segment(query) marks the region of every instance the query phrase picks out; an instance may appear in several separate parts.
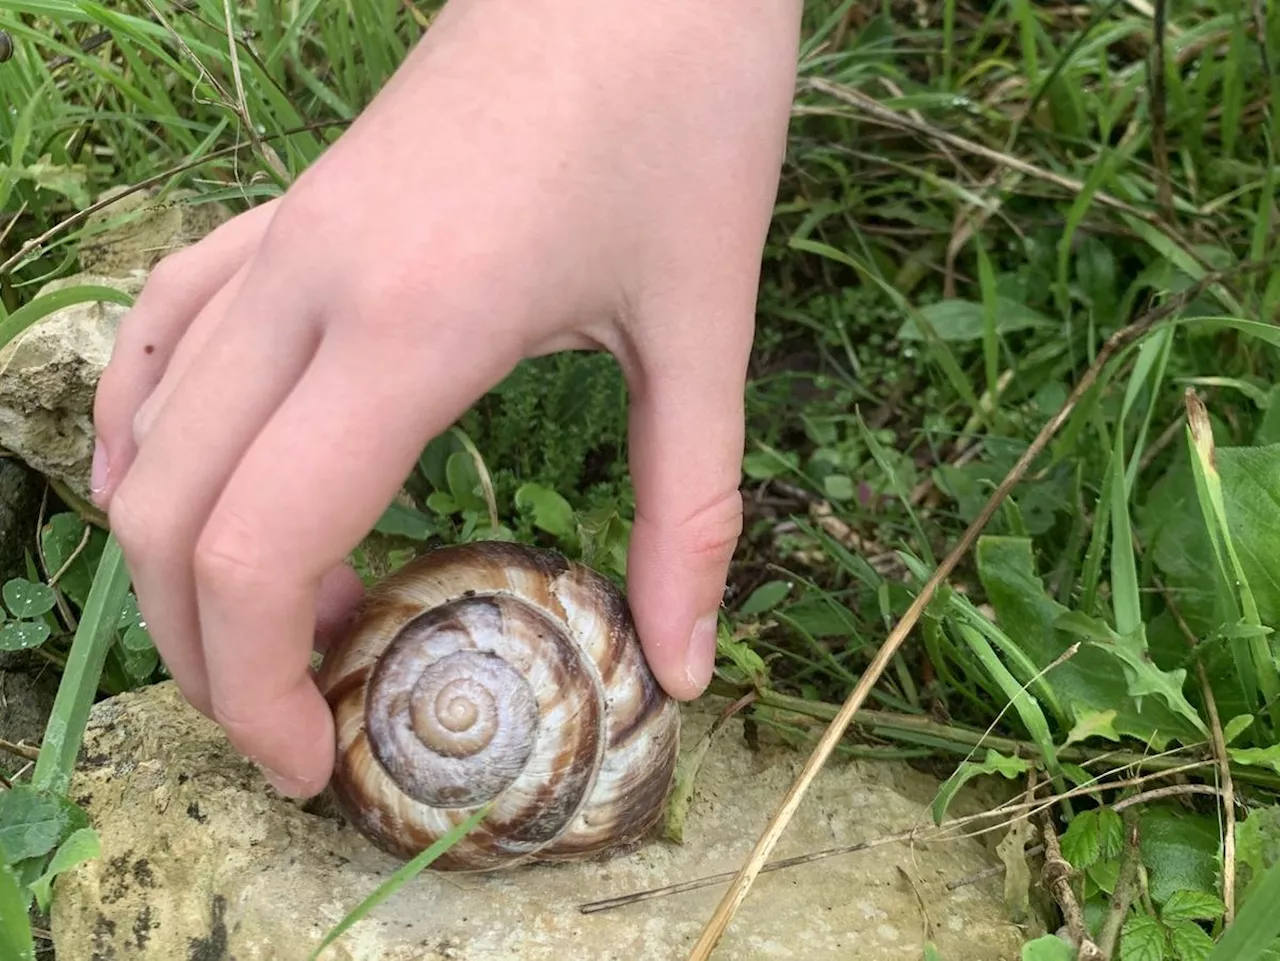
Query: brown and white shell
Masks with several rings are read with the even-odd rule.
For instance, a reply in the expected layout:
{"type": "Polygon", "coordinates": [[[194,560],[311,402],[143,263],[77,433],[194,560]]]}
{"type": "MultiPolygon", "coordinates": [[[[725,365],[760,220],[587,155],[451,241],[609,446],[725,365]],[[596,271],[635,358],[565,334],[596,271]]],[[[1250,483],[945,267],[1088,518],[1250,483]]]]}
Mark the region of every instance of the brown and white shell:
{"type": "Polygon", "coordinates": [[[673,781],[680,727],[679,705],[661,689],[645,661],[625,598],[605,576],[547,550],[502,542],[480,542],[432,550],[373,586],[353,624],[326,655],[317,680],[335,716],[337,755],[331,787],[344,816],[368,839],[399,858],[413,857],[495,798],[490,812],[465,838],[432,863],[432,870],[490,870],[535,861],[564,861],[606,856],[634,849],[661,819],[673,781]]]}

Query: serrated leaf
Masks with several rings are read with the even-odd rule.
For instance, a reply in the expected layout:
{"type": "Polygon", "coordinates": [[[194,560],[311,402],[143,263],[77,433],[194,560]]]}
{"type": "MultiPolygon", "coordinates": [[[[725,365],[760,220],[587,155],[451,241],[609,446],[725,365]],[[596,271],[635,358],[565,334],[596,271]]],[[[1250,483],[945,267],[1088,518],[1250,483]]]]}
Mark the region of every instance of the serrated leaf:
{"type": "Polygon", "coordinates": [[[1164,930],[1158,921],[1148,915],[1135,915],[1127,920],[1122,927],[1119,948],[1120,961],[1165,961],[1165,941],[1164,930]]]}
{"type": "Polygon", "coordinates": [[[48,585],[30,581],[24,578],[19,577],[12,579],[5,583],[1,592],[6,607],[17,618],[32,619],[40,617],[52,610],[56,604],[56,594],[48,585]]]}
{"type": "Polygon", "coordinates": [[[64,796],[40,791],[27,784],[15,784],[10,789],[0,792],[0,846],[13,863],[44,856],[55,849],[74,830],[89,826],[88,818],[81,809],[64,796]]]}
{"type": "Polygon", "coordinates": [[[1101,849],[1097,809],[1083,811],[1075,816],[1060,838],[1061,851],[1066,860],[1077,869],[1089,868],[1101,857],[1101,849]]]}
{"type": "Polygon", "coordinates": [[[1214,948],[1214,940],[1200,927],[1191,920],[1167,925],[1169,938],[1176,961],[1207,961],[1214,948]]]}
{"type": "Polygon", "coordinates": [[[1121,738],[1114,728],[1114,722],[1118,712],[1114,708],[1103,711],[1078,711],[1076,723],[1068,734],[1065,745],[1082,742],[1092,737],[1101,737],[1117,743],[1121,738]]]}
{"type": "Polygon", "coordinates": [[[1203,891],[1181,890],[1173,893],[1162,907],[1160,913],[1162,919],[1168,926],[1178,921],[1213,921],[1225,914],[1225,904],[1216,896],[1203,891]]]}
{"type": "Polygon", "coordinates": [[[0,626],[0,651],[12,651],[32,649],[41,646],[51,635],[50,627],[42,621],[9,621],[0,626]]]}
{"type": "Polygon", "coordinates": [[[985,760],[981,762],[969,761],[963,762],[939,789],[931,807],[935,824],[941,824],[949,805],[961,788],[973,778],[984,775],[999,774],[1008,779],[1020,777],[1030,768],[1030,763],[1023,758],[1007,756],[988,748],[985,760]]]}
{"type": "Polygon", "coordinates": [[[1053,668],[1046,678],[1077,721],[1084,714],[1115,710],[1113,728],[1119,735],[1128,735],[1149,743],[1156,750],[1164,750],[1172,739],[1197,742],[1204,737],[1202,721],[1183,696],[1175,676],[1166,676],[1139,650],[1118,651],[1113,632],[1105,623],[1068,609],[1049,596],[1035,570],[1031,538],[986,535],[979,540],[976,550],[979,578],[1006,634],[1017,638],[1021,649],[1042,671],[1066,652],[1080,635],[1086,640],[1071,658],[1053,668]],[[1158,688],[1174,701],[1176,708],[1163,698],[1147,697],[1137,702],[1130,689],[1130,674],[1137,674],[1137,689],[1158,688]],[[1137,666],[1128,666],[1136,656],[1137,666]]]}

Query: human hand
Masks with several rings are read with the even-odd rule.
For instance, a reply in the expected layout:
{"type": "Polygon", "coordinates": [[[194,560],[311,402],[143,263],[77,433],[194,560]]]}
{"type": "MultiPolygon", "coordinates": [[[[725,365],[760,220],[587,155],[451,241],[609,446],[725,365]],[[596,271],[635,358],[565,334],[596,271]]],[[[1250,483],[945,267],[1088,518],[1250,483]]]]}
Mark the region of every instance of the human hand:
{"type": "Polygon", "coordinates": [[[96,398],[95,495],[122,546],[149,629],[180,690],[287,794],[311,797],[325,786],[333,765],[333,720],[309,669],[310,651],[349,614],[362,589],[343,561],[391,501],[422,449],[524,358],[563,349],[607,349],[617,358],[631,390],[630,463],[637,503],[628,564],[628,594],[647,658],[661,684],[677,698],[695,698],[709,681],[715,650],[715,619],[740,526],[744,391],[761,256],[785,144],[798,38],[800,0],[598,3],[581,0],[454,0],[369,109],[281,198],[246,213],[159,264],[120,331],[96,398]]]}

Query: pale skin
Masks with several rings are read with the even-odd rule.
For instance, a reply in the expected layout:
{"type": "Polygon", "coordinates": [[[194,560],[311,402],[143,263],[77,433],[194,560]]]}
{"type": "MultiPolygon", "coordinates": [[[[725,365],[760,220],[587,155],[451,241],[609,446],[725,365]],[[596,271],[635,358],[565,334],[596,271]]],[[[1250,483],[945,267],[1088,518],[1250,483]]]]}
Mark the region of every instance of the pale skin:
{"type": "Polygon", "coordinates": [[[663,687],[680,700],[697,697],[709,683],[715,651],[715,619],[743,519],[739,485],[744,438],[744,393],[763,243],[774,203],[794,84],[801,0],[614,0],[452,0],[422,42],[354,125],[280,198],[241,214],[198,243],[161,261],[123,325],[96,394],[94,492],[123,548],[151,635],[182,693],[288,796],[312,797],[326,786],[334,761],[332,718],[314,683],[309,658],[348,617],[363,588],[343,561],[391,501],[424,446],[525,358],[565,349],[604,349],[616,356],[630,388],[629,447],[636,511],[628,558],[627,592],[648,661],[663,687]]]}

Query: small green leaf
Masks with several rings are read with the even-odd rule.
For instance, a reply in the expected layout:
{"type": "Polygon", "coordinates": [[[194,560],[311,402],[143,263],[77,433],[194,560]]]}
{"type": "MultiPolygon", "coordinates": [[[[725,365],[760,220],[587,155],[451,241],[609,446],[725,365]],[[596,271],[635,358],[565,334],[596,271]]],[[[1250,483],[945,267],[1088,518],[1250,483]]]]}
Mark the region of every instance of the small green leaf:
{"type": "Polygon", "coordinates": [[[1179,921],[1214,921],[1225,914],[1225,904],[1217,897],[1207,892],[1190,890],[1181,890],[1173,893],[1166,902],[1160,912],[1162,920],[1169,925],[1179,921]]]}
{"type": "Polygon", "coordinates": [[[1020,961],[1074,961],[1075,953],[1064,940],[1053,934],[1046,934],[1024,944],[1021,949],[1020,961]]]}
{"type": "Polygon", "coordinates": [[[573,508],[565,498],[556,491],[542,485],[530,482],[523,485],[516,491],[514,498],[517,508],[532,515],[534,526],[560,539],[569,539],[575,534],[575,520],[573,508]]]}
{"type": "Polygon", "coordinates": [[[792,588],[790,583],[780,580],[773,580],[760,585],[748,596],[739,609],[740,614],[746,616],[756,615],[774,608],[786,598],[792,588]]]}
{"type": "Polygon", "coordinates": [[[434,524],[428,516],[412,507],[397,501],[391,503],[384,511],[375,525],[375,530],[386,535],[400,536],[419,541],[428,540],[435,532],[434,524]]]}
{"type": "Polygon", "coordinates": [[[52,635],[48,625],[42,621],[9,621],[0,626],[0,651],[12,651],[32,649],[40,646],[52,635]]]}
{"type": "Polygon", "coordinates": [[[1230,719],[1224,727],[1224,742],[1229,745],[1254,723],[1254,715],[1239,715],[1230,719]]]}
{"type": "Polygon", "coordinates": [[[52,588],[45,584],[33,582],[19,576],[10,580],[4,584],[2,592],[4,601],[9,610],[15,617],[29,619],[37,618],[52,610],[56,604],[56,595],[52,588]]]}
{"type": "MultiPolygon", "coordinates": [[[[983,339],[985,321],[983,304],[961,299],[949,299],[926,305],[917,311],[941,341],[953,342],[976,341],[983,339]]],[[[1006,297],[997,297],[995,307],[995,328],[997,333],[1006,334],[1030,328],[1052,326],[1052,321],[1044,315],[1033,309],[1006,297]]],[[[903,340],[925,340],[926,336],[912,316],[898,330],[898,337],[903,340]]]]}
{"type": "Polygon", "coordinates": [[[100,856],[101,851],[100,838],[92,828],[84,827],[74,831],[62,842],[44,873],[32,883],[31,887],[42,912],[48,912],[51,885],[56,876],[84,862],[100,856]]]}

